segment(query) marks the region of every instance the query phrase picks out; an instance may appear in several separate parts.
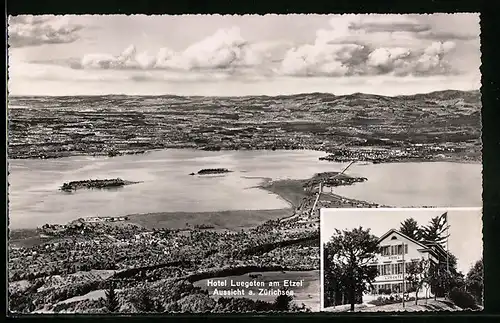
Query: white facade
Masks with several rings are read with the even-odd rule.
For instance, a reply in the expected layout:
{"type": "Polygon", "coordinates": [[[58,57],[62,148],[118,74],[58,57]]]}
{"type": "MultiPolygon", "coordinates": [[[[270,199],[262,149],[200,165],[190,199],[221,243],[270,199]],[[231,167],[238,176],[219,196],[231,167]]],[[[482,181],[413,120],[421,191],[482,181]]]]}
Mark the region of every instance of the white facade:
{"type": "MultiPolygon", "coordinates": [[[[422,259],[430,260],[430,263],[438,264],[438,260],[433,249],[430,248],[419,242],[412,239],[393,229],[382,236],[378,242],[382,252],[368,265],[377,267],[379,275],[375,279],[373,283],[373,289],[363,295],[363,302],[367,302],[376,298],[382,295],[393,295],[398,294],[402,297],[403,291],[407,291],[409,287],[406,274],[408,264],[413,261],[418,261],[422,259]]],[[[419,292],[419,297],[431,297],[430,286],[424,284],[419,292]]]]}

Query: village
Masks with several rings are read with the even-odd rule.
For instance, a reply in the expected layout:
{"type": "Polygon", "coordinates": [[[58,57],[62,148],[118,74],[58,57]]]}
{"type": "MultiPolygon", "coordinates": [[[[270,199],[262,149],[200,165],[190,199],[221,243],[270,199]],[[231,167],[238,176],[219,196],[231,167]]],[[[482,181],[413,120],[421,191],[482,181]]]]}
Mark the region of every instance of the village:
{"type": "Polygon", "coordinates": [[[318,226],[317,220],[307,223],[296,221],[269,221],[251,230],[239,232],[220,232],[200,229],[176,230],[163,229],[150,231],[138,226],[104,220],[97,222],[93,219],[55,227],[47,226],[40,229],[48,239],[45,243],[27,248],[10,246],[9,269],[9,279],[12,298],[23,295],[22,290],[16,292],[16,288],[19,284],[40,285],[30,296],[36,304],[55,303],[71,297],[82,295],[74,286],[85,285],[84,293],[106,287],[106,279],[95,279],[89,282],[87,273],[110,272],[107,278],[115,280],[120,288],[131,288],[145,281],[155,281],[166,278],[188,279],[192,276],[200,277],[227,269],[250,268],[281,268],[281,270],[315,270],[319,267],[318,226]],[[52,277],[60,277],[60,282],[54,285],[52,277]],[[59,295],[58,289],[63,288],[69,291],[59,295]]]}
{"type": "MultiPolygon", "coordinates": [[[[479,106],[473,103],[435,98],[430,93],[428,98],[388,98],[357,94],[349,96],[335,96],[327,94],[295,95],[296,96],[227,98],[181,97],[139,97],[117,96],[103,97],[104,106],[99,100],[56,98],[56,106],[41,98],[10,98],[11,104],[30,107],[9,109],[9,158],[55,158],[76,155],[117,156],[125,154],[141,154],[154,149],[190,148],[214,151],[223,150],[291,150],[302,149],[322,151],[335,155],[324,160],[358,160],[380,162],[395,162],[407,159],[434,160],[446,160],[450,158],[477,160],[480,156],[480,145],[477,127],[480,123],[479,106]],[[189,111],[185,109],[186,103],[192,107],[189,111]],[[445,119],[448,126],[442,127],[445,119]]],[[[461,93],[452,94],[460,97],[461,93]]]]}

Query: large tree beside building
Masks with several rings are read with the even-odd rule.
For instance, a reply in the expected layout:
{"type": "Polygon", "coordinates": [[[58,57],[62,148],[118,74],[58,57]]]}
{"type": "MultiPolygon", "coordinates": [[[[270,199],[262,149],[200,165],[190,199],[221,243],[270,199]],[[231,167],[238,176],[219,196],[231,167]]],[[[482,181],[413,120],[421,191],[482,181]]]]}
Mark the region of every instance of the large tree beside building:
{"type": "Polygon", "coordinates": [[[435,297],[443,297],[447,295],[452,288],[459,287],[463,287],[464,283],[464,278],[462,273],[458,271],[457,266],[457,259],[452,253],[448,251],[448,256],[447,261],[443,259],[438,264],[431,266],[430,273],[429,282],[431,286],[431,290],[435,297]]]}
{"type": "Polygon", "coordinates": [[[378,238],[371,234],[369,229],[364,229],[361,227],[351,230],[340,230],[336,229],[335,233],[325,245],[324,252],[325,263],[329,263],[334,269],[334,273],[341,277],[328,277],[328,279],[336,279],[342,281],[342,284],[346,291],[351,310],[354,312],[357,296],[367,290],[367,286],[371,285],[378,273],[376,266],[369,266],[370,262],[375,259],[376,255],[379,251],[378,238]]]}
{"type": "Polygon", "coordinates": [[[418,241],[421,237],[421,229],[416,220],[412,218],[409,218],[402,222],[400,228],[400,232],[410,238],[418,241]]]}

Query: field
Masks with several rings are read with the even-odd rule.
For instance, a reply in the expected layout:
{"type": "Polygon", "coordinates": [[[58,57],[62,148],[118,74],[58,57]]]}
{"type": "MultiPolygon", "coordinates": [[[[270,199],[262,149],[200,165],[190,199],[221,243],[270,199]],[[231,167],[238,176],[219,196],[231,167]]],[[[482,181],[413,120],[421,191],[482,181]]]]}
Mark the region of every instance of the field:
{"type": "Polygon", "coordinates": [[[213,229],[219,229],[235,231],[254,227],[268,220],[273,220],[289,216],[294,212],[290,209],[277,209],[273,210],[239,210],[229,211],[207,212],[167,212],[144,214],[128,215],[128,222],[138,224],[148,229],[160,229],[164,228],[173,229],[185,229],[190,227],[194,227],[198,225],[208,225],[213,226],[213,229]]]}

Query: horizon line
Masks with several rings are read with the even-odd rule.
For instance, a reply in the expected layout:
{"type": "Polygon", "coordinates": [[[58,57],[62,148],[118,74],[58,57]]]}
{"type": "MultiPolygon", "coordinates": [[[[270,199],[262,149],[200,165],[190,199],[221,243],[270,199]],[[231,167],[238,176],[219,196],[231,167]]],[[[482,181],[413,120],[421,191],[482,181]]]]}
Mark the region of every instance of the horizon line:
{"type": "Polygon", "coordinates": [[[67,97],[99,97],[112,96],[135,97],[202,97],[225,98],[263,97],[287,97],[316,94],[317,95],[327,95],[339,97],[357,95],[368,95],[384,97],[403,97],[421,95],[433,94],[447,92],[477,92],[481,93],[481,89],[464,90],[450,89],[442,90],[427,92],[420,92],[412,94],[407,94],[387,95],[364,92],[354,92],[347,94],[336,94],[328,92],[303,92],[292,94],[287,94],[265,95],[263,94],[247,95],[180,95],[164,93],[166,94],[129,94],[119,93],[97,94],[60,95],[33,95],[25,94],[21,95],[17,94],[7,95],[7,102],[10,96],[12,98],[33,97],[31,98],[46,97],[58,98],[67,97]]]}

